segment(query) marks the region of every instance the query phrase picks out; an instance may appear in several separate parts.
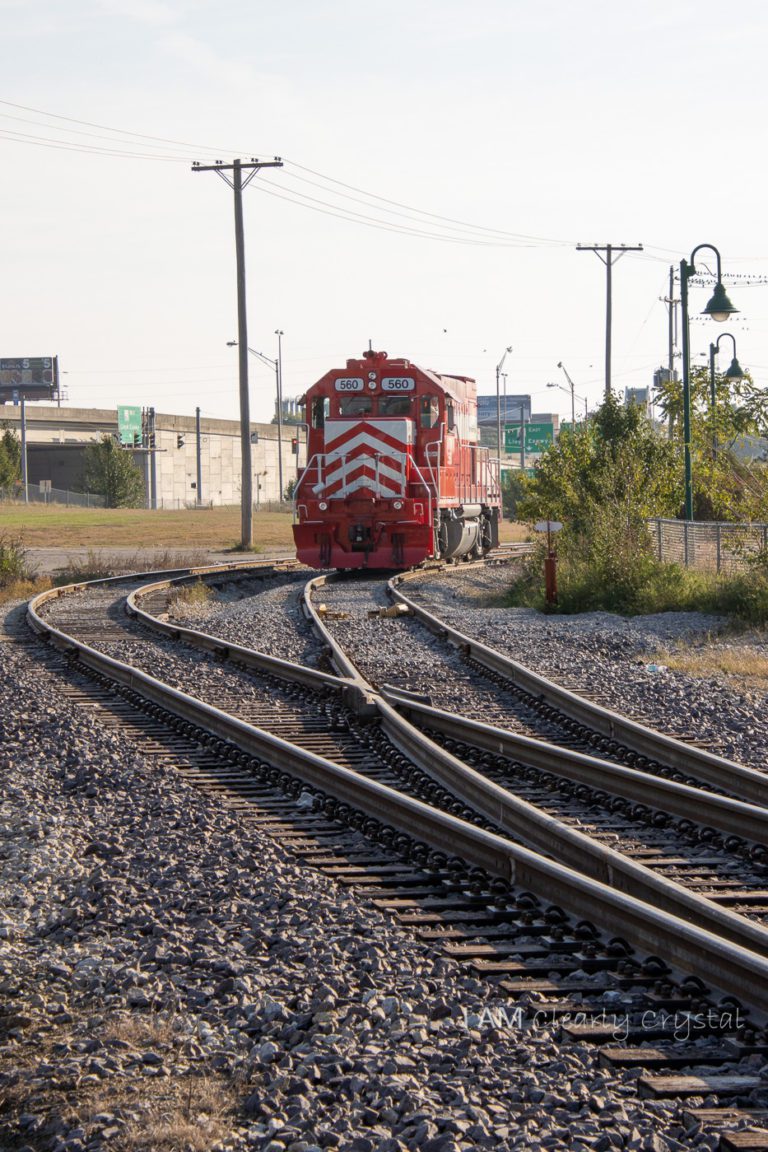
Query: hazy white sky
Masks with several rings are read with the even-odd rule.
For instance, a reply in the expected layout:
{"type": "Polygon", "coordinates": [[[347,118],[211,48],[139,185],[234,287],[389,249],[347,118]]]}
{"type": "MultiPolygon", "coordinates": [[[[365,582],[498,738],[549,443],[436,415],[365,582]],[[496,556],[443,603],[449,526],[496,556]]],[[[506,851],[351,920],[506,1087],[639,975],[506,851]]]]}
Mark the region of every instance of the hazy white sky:
{"type": "MultiPolygon", "coordinates": [[[[232,193],[216,174],[191,174],[191,161],[282,156],[286,167],[256,178],[244,194],[250,344],[273,358],[283,329],[284,393],[292,395],[369,344],[437,370],[476,376],[480,391],[495,391],[495,366],[509,343],[507,391],[532,393],[534,410],[570,411],[570,397],[546,382],[566,383],[557,362],[563,360],[580,394],[597,403],[603,386],[605,268],[594,253],[575,251],[576,243],[644,243],[644,253],[624,256],[614,267],[614,387],[644,386],[667,355],[668,269],[702,242],[720,248],[727,290],[742,315],[725,326],[694,320],[691,351],[702,353],[723,329],[734,333],[741,365],[768,384],[768,244],[764,238],[767,8],[749,0],[726,12],[710,0],[313,0],[0,0],[3,53],[0,113],[3,296],[1,356],[59,355],[70,406],[154,405],[158,411],[237,416],[236,311],[232,193]]],[[[252,357],[251,410],[253,419],[271,418],[275,376],[252,357]]],[[[708,288],[691,286],[691,315],[705,307],[708,288]]]]}

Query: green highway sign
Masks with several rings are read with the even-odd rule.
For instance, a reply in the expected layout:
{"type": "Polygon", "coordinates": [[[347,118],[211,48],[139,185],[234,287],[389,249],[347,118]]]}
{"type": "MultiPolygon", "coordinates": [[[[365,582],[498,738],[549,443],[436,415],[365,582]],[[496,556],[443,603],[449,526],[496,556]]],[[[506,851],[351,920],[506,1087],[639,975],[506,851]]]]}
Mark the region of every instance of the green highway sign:
{"type": "Polygon", "coordinates": [[[117,406],[117,419],[119,440],[122,445],[141,446],[142,440],[142,408],[137,406],[117,406]]]}
{"type": "MultiPolygon", "coordinates": [[[[554,430],[553,423],[549,422],[536,423],[529,422],[524,425],[525,429],[525,451],[530,452],[543,452],[554,442],[554,430]]],[[[505,452],[520,452],[520,424],[506,424],[505,429],[505,452]]]]}

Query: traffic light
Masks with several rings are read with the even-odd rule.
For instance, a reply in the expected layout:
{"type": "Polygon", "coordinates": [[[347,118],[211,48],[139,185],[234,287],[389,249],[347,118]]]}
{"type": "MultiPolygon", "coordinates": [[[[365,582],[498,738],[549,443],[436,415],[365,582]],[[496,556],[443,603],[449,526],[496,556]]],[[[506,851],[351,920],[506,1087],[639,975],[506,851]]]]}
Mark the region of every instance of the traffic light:
{"type": "Polygon", "coordinates": [[[292,446],[292,453],[297,456],[299,452],[299,441],[297,437],[293,437],[291,442],[292,446]]]}

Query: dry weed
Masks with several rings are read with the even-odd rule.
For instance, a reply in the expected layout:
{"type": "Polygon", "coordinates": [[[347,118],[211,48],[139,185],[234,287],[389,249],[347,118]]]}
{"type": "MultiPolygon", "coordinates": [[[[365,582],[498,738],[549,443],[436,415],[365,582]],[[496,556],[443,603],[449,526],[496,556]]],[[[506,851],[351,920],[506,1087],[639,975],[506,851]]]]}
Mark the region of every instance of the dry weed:
{"type": "Polygon", "coordinates": [[[768,648],[765,635],[758,633],[746,633],[741,635],[727,634],[712,638],[705,644],[686,645],[682,644],[658,651],[654,658],[655,662],[697,678],[715,678],[737,689],[768,691],[768,648]]]}

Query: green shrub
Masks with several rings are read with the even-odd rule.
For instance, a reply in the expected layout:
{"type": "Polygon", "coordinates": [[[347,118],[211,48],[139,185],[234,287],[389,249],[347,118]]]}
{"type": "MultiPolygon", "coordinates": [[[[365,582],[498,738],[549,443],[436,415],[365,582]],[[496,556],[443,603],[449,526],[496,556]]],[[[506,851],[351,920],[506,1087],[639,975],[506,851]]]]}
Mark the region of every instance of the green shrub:
{"type": "Polygon", "coordinates": [[[602,610],[624,615],[649,614],[672,611],[696,611],[725,616],[749,625],[768,624],[768,568],[754,565],[739,574],[718,576],[659,562],[649,556],[635,557],[634,567],[622,567],[617,561],[610,565],[582,556],[569,555],[567,551],[557,561],[558,601],[553,605],[546,604],[544,586],[544,549],[540,548],[527,562],[510,587],[507,604],[531,607],[544,611],[570,614],[602,610]]]}
{"type": "Polygon", "coordinates": [[[0,589],[16,583],[33,580],[35,574],[28,564],[26,551],[20,538],[11,537],[4,533],[0,537],[0,589]]]}

